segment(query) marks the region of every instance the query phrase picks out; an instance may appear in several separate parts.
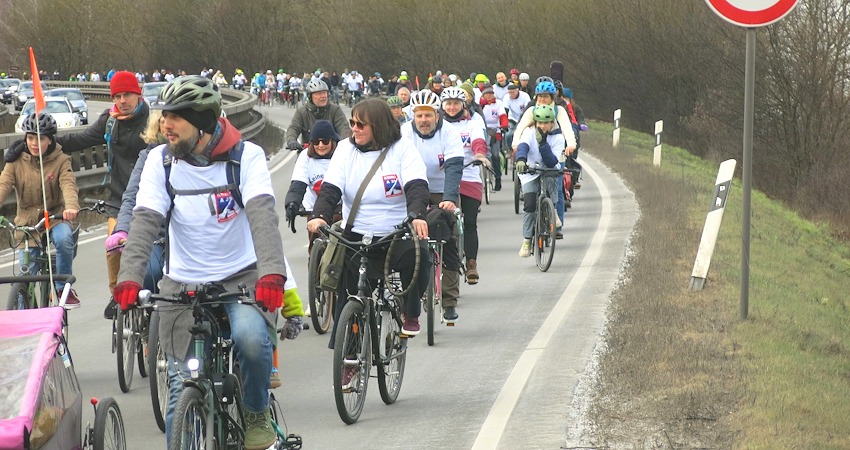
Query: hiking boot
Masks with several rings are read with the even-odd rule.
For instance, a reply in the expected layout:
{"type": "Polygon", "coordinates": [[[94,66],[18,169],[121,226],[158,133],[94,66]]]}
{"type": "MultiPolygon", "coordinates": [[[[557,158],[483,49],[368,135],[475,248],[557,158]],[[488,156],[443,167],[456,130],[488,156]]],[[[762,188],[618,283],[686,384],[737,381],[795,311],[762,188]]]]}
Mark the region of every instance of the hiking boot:
{"type": "Polygon", "coordinates": [[[456,307],[452,306],[449,306],[444,308],[443,316],[444,320],[448,323],[454,323],[458,319],[458,315],[456,311],[456,307]]]}
{"type": "Polygon", "coordinates": [[[419,334],[420,330],[419,317],[411,317],[403,316],[404,320],[403,319],[402,333],[408,336],[415,336],[419,334]]]}
{"type": "Polygon", "coordinates": [[[468,284],[472,285],[478,283],[479,279],[479,274],[477,270],[477,261],[474,259],[468,259],[466,266],[466,276],[468,284]]]}
{"type": "MultiPolygon", "coordinates": [[[[66,310],[75,309],[80,307],[80,301],[77,296],[74,290],[70,289],[69,293],[64,306],[66,310]]],[[[61,296],[61,291],[60,294],[61,296]]]]}
{"type": "Polygon", "coordinates": [[[114,320],[116,315],[117,305],[113,298],[110,299],[104,311],[103,315],[104,319],[110,320],[114,320]]]}
{"type": "Polygon", "coordinates": [[[273,389],[280,387],[282,383],[280,378],[278,369],[273,367],[272,372],[270,376],[270,388],[273,389]]]}
{"type": "Polygon", "coordinates": [[[519,252],[519,256],[524,258],[532,256],[531,255],[531,240],[529,239],[524,239],[523,243],[519,252]]]}
{"type": "Polygon", "coordinates": [[[265,450],[274,444],[276,440],[276,434],[272,427],[270,415],[268,410],[261,412],[251,412],[246,410],[244,413],[245,419],[245,425],[244,448],[247,450],[265,450]]]}

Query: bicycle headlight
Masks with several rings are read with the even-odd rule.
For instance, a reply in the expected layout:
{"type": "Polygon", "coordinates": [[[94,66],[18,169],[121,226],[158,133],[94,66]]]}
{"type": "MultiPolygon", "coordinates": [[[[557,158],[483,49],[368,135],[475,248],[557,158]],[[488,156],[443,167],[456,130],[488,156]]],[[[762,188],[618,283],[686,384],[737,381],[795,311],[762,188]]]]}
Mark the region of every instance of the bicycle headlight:
{"type": "Polygon", "coordinates": [[[373,235],[372,233],[368,233],[364,235],[362,239],[364,245],[371,245],[371,244],[373,240],[373,235]]]}
{"type": "Polygon", "coordinates": [[[199,377],[199,372],[200,364],[199,360],[195,358],[192,358],[187,361],[187,366],[189,370],[191,378],[196,379],[199,377]]]}

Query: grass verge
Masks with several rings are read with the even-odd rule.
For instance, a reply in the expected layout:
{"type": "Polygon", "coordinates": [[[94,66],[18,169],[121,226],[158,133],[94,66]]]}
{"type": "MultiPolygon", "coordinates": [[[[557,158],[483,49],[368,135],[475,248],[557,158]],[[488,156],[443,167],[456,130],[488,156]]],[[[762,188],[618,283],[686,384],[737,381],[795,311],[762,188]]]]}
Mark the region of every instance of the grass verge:
{"type": "Polygon", "coordinates": [[[707,209],[713,195],[717,164],[704,161],[679,148],[664,146],[661,168],[652,167],[653,136],[622,129],[620,149],[611,148],[610,124],[597,123],[594,128],[602,131],[583,134],[583,146],[621,176],[635,193],[642,212],[632,242],[634,252],[624,276],[628,281],[613,294],[606,338],[607,351],[600,359],[600,375],[590,414],[594,427],[592,442],[604,448],[850,448],[850,315],[847,289],[850,284],[850,247],[834,239],[826,226],[807,221],[755,190],[752,208],[749,320],[739,321],[742,196],[740,180],[734,181],[705,289],[699,292],[688,291],[689,280],[707,209]]]}

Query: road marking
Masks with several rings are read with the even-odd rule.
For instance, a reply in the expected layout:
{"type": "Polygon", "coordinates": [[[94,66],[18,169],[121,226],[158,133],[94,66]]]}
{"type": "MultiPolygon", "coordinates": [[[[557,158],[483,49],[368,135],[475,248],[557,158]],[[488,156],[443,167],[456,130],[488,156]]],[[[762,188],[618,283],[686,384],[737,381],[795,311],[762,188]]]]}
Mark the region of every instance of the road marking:
{"type": "Polygon", "coordinates": [[[288,151],[290,152],[282,161],[277,164],[271,169],[269,171],[270,173],[274,173],[280,169],[284,166],[297,155],[298,155],[298,152],[292,151],[288,151]]]}
{"type": "Polygon", "coordinates": [[[558,301],[527,347],[523,352],[508,377],[486,418],[473,445],[472,450],[494,449],[497,447],[518,400],[538,360],[548,346],[553,335],[569,311],[577,296],[587,280],[595,263],[601,254],[611,217],[611,203],[609,190],[597,173],[586,163],[583,170],[589,174],[598,187],[602,201],[600,219],[590,245],[578,269],[558,301]]]}

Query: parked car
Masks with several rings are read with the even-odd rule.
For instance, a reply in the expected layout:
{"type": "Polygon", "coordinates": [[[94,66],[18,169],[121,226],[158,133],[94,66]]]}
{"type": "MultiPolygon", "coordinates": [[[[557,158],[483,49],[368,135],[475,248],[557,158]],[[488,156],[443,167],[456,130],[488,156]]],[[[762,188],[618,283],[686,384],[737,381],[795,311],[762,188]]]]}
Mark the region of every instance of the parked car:
{"type": "Polygon", "coordinates": [[[156,102],[160,92],[167,83],[168,82],[148,82],[143,85],[142,90],[142,95],[149,104],[155,103],[156,102]]]}
{"type": "MultiPolygon", "coordinates": [[[[25,103],[29,100],[33,98],[33,81],[23,81],[20,85],[16,93],[13,97],[14,101],[14,105],[15,111],[21,111],[25,103]]],[[[41,83],[42,88],[42,92],[46,91],[44,83],[41,83]]]]}
{"type": "Polygon", "coordinates": [[[0,103],[7,104],[12,104],[14,96],[18,89],[21,83],[21,80],[16,78],[9,78],[7,79],[0,79],[0,103]]]}
{"type": "Polygon", "coordinates": [[[88,124],[88,110],[87,99],[81,91],[80,89],[74,88],[55,88],[45,93],[45,96],[56,97],[63,97],[67,98],[80,115],[83,126],[88,124]]]}
{"type": "MultiPolygon", "coordinates": [[[[65,97],[45,97],[45,107],[41,112],[49,113],[56,121],[59,129],[82,126],[80,115],[73,107],[69,100],[65,97]]],[[[23,133],[22,124],[25,118],[35,110],[35,100],[31,99],[24,104],[20,116],[16,122],[14,128],[16,133],[23,133]]]]}

